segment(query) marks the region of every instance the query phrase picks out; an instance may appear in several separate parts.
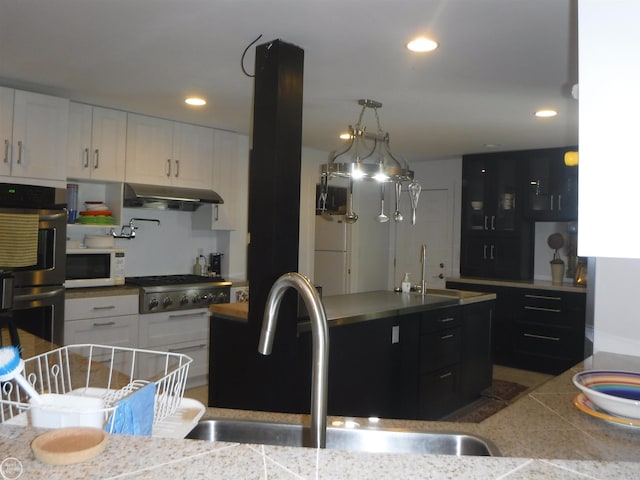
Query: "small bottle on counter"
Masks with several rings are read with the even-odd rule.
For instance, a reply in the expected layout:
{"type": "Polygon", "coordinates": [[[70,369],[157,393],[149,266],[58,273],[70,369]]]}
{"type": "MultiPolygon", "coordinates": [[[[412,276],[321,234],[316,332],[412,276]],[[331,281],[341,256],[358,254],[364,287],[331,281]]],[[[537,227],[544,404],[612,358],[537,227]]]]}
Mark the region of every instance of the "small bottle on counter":
{"type": "Polygon", "coordinates": [[[410,273],[406,272],[401,284],[401,288],[403,293],[409,293],[411,288],[411,284],[409,278],[409,274],[410,273]]]}
{"type": "Polygon", "coordinates": [[[196,257],[196,259],[195,263],[193,267],[193,271],[194,275],[202,276],[202,265],[200,262],[200,258],[198,257],[196,257]]]}

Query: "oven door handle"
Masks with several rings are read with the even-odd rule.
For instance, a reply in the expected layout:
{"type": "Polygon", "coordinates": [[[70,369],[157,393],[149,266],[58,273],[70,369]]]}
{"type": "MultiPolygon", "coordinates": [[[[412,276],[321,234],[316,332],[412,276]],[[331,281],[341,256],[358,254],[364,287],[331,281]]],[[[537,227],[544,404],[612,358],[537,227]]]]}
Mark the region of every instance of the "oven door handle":
{"type": "Polygon", "coordinates": [[[65,289],[64,288],[58,288],[37,293],[20,295],[14,294],[13,300],[14,304],[18,302],[28,302],[41,300],[51,298],[64,293],[65,289]]]}
{"type": "Polygon", "coordinates": [[[39,215],[39,221],[48,221],[48,222],[61,220],[59,219],[64,218],[66,219],[67,213],[66,211],[62,211],[64,212],[59,212],[51,214],[43,214],[39,215]]]}

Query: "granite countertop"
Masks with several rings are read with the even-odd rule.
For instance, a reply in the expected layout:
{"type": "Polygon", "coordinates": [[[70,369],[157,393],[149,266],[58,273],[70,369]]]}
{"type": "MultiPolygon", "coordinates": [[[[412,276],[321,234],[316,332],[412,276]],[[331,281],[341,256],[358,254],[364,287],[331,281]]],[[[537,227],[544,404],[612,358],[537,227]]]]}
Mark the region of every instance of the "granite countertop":
{"type": "MultiPolygon", "coordinates": [[[[424,297],[418,293],[400,293],[388,291],[378,291],[328,296],[322,298],[329,326],[334,326],[407,314],[431,310],[451,306],[492,300],[496,298],[496,294],[443,289],[429,289],[424,297]]],[[[231,304],[218,304],[210,306],[210,311],[217,316],[232,320],[246,321],[248,317],[248,302],[231,304]]],[[[304,330],[307,322],[302,320],[300,329],[304,330]]]]}
{"type": "MultiPolygon", "coordinates": [[[[113,435],[109,437],[105,451],[95,458],[75,465],[53,466],[44,464],[35,459],[30,449],[30,443],[41,431],[24,427],[0,425],[0,450],[7,461],[3,468],[21,466],[24,479],[42,478],[54,479],[127,478],[155,479],[178,478],[214,478],[218,479],[261,478],[295,479],[308,478],[335,479],[368,478],[401,479],[409,478],[522,479],[640,479],[640,439],[638,429],[608,423],[580,412],[571,403],[578,390],[570,383],[573,374],[586,368],[601,368],[640,369],[640,358],[609,354],[597,354],[570,370],[548,382],[510,406],[479,424],[390,420],[382,420],[380,426],[466,432],[483,436],[493,441],[502,452],[503,457],[467,457],[401,454],[374,454],[312,449],[113,435]]],[[[209,408],[205,416],[291,421],[308,421],[306,416],[230,410],[209,408]]],[[[366,425],[366,419],[350,419],[366,425]]]]}
{"type": "Polygon", "coordinates": [[[119,286],[99,287],[71,288],[65,289],[65,298],[68,299],[86,298],[97,297],[113,296],[126,295],[139,295],[139,289],[137,286],[127,285],[117,285],[119,286]]]}

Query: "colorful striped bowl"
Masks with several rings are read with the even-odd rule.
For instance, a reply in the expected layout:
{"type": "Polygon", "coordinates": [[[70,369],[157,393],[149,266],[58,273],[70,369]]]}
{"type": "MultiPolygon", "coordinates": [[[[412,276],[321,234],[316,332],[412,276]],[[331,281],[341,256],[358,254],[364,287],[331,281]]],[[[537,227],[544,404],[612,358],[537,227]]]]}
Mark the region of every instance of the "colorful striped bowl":
{"type": "Polygon", "coordinates": [[[573,382],[595,405],[609,413],[616,416],[633,419],[640,419],[640,374],[632,372],[600,370],[589,370],[574,375],[573,382]]]}

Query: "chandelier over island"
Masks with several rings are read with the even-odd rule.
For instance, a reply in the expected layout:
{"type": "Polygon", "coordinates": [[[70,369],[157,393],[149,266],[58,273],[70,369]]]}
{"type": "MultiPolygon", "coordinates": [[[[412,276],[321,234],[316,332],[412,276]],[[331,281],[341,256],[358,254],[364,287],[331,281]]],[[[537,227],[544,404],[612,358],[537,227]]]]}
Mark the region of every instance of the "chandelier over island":
{"type": "Polygon", "coordinates": [[[398,155],[391,152],[389,144],[389,133],[382,130],[378,113],[378,109],[382,107],[382,103],[368,99],[359,99],[358,104],[363,106],[355,126],[349,125],[347,137],[348,142],[346,148],[336,153],[332,152],[327,163],[321,166],[322,187],[319,201],[321,212],[325,210],[328,187],[328,181],[334,178],[345,178],[349,180],[349,187],[347,193],[347,209],[344,220],[348,223],[354,223],[358,218],[353,209],[353,183],[363,180],[373,181],[381,183],[381,215],[375,218],[380,222],[385,222],[389,219],[384,213],[384,183],[395,183],[396,201],[396,213],[392,216],[396,222],[402,221],[403,216],[399,214],[398,206],[403,184],[408,185],[405,189],[410,194],[412,210],[412,223],[415,223],[415,212],[421,188],[418,182],[414,178],[414,173],[409,167],[408,162],[398,155]],[[375,132],[368,131],[362,122],[364,114],[367,109],[373,109],[377,127],[375,132]]]}

